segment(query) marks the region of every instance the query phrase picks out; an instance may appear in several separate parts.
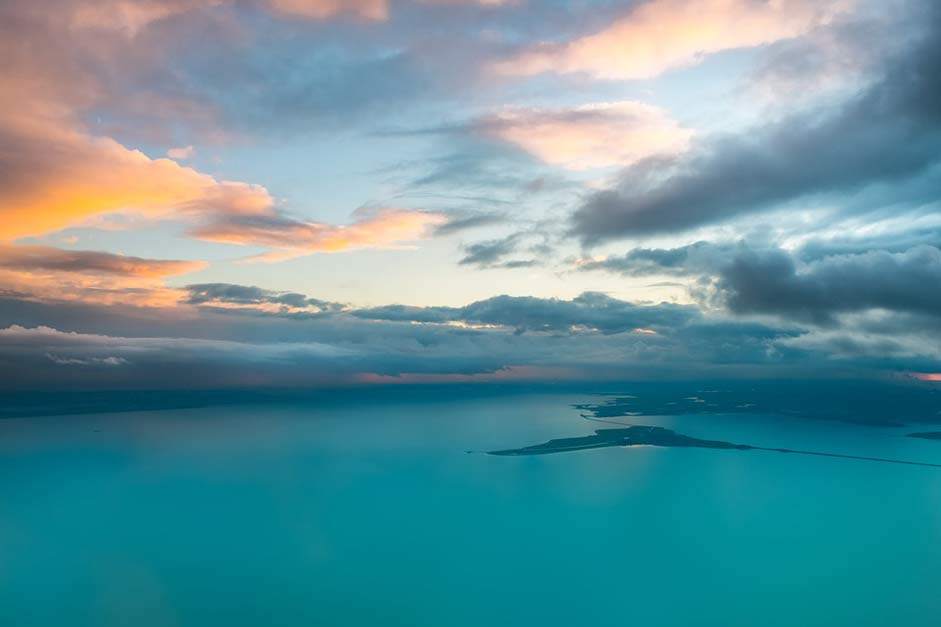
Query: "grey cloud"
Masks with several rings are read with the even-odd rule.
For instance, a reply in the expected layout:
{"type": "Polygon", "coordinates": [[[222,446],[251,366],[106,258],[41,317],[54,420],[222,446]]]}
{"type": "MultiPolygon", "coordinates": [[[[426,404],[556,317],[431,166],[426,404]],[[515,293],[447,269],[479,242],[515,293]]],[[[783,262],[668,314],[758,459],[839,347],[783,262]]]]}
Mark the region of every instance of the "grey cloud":
{"type": "Polygon", "coordinates": [[[224,283],[191,284],[184,288],[190,293],[186,301],[189,304],[201,305],[226,303],[240,305],[254,305],[269,304],[282,305],[293,308],[313,308],[325,312],[339,311],[345,308],[343,304],[310,298],[303,294],[292,292],[282,292],[264,289],[258,287],[224,283]]]}
{"type": "Polygon", "coordinates": [[[699,274],[719,266],[730,253],[744,245],[740,243],[724,244],[700,241],[689,245],[670,249],[636,248],[623,255],[608,257],[604,259],[585,262],[578,266],[579,271],[590,271],[603,270],[631,276],[665,275],[682,276],[699,274]]]}
{"type": "Polygon", "coordinates": [[[489,268],[502,268],[507,269],[533,267],[541,264],[539,257],[544,258],[552,254],[552,248],[548,242],[548,235],[537,228],[526,231],[520,231],[498,239],[483,241],[470,244],[464,247],[465,256],[459,261],[459,265],[472,265],[482,269],[489,268]],[[522,253],[523,258],[509,258],[522,253]]]}
{"type": "Polygon", "coordinates": [[[425,322],[460,322],[479,325],[492,325],[514,329],[516,333],[531,332],[572,332],[580,328],[608,334],[615,334],[640,328],[663,329],[680,326],[698,317],[697,308],[664,303],[659,305],[645,306],[615,299],[600,293],[587,292],[571,300],[546,299],[531,297],[498,296],[457,308],[388,307],[357,311],[352,314],[362,318],[386,320],[425,322]]]}
{"type": "MultiPolygon", "coordinates": [[[[635,249],[623,255],[581,265],[580,270],[605,270],[630,276],[669,275],[693,278],[691,294],[704,303],[724,308],[734,314],[774,315],[784,319],[832,326],[842,314],[878,309],[930,317],[941,317],[941,278],[941,248],[917,242],[937,240],[938,231],[929,229],[885,236],[812,240],[796,250],[790,251],[775,247],[754,247],[743,241],[732,243],[701,242],[672,249],[635,249]]],[[[904,333],[904,329],[882,330],[886,333],[904,333]]]]}
{"type": "Polygon", "coordinates": [[[464,231],[477,228],[505,223],[508,219],[505,215],[494,213],[481,213],[476,213],[460,214],[450,216],[448,221],[434,229],[434,234],[440,236],[445,236],[464,231]]]}
{"type": "Polygon", "coordinates": [[[929,246],[919,246],[902,253],[891,253],[881,249],[853,255],[840,255],[828,257],[800,268],[790,254],[779,250],[739,254],[722,270],[716,286],[729,309],[738,313],[768,313],[827,323],[837,313],[874,309],[883,309],[941,316],[941,249],[929,246]]]}
{"type": "Polygon", "coordinates": [[[459,261],[459,265],[475,265],[479,267],[493,267],[500,264],[507,256],[515,253],[520,237],[517,233],[504,238],[474,243],[465,247],[465,256],[459,261]]]}
{"type": "Polygon", "coordinates": [[[350,313],[355,317],[370,320],[379,320],[399,322],[442,323],[452,322],[460,319],[460,309],[449,307],[420,307],[400,305],[389,305],[380,307],[356,310],[350,313]]]}
{"type": "Polygon", "coordinates": [[[217,385],[236,385],[249,382],[266,385],[295,384],[336,381],[340,373],[350,373],[349,360],[355,357],[355,351],[319,343],[261,344],[182,337],[124,337],[63,331],[43,326],[29,328],[14,325],[0,330],[0,373],[3,379],[2,388],[47,387],[50,380],[58,387],[94,387],[107,389],[113,387],[201,387],[217,385]]]}
{"type": "Polygon", "coordinates": [[[785,323],[735,320],[692,306],[664,305],[643,306],[588,292],[572,301],[502,296],[459,307],[382,307],[301,318],[279,313],[255,313],[210,307],[182,316],[174,310],[59,303],[55,305],[0,300],[0,388],[42,388],[50,386],[114,389],[270,386],[329,386],[354,382],[364,372],[394,377],[399,374],[478,375],[518,366],[568,369],[579,378],[601,379],[796,376],[810,368],[819,373],[836,367],[864,372],[883,368],[940,367],[921,351],[903,352],[917,343],[898,334],[891,338],[900,346],[890,362],[872,363],[850,356],[834,366],[826,343],[797,340],[814,332],[785,323]],[[117,367],[94,362],[114,357],[128,362],[117,367]],[[81,360],[87,365],[54,363],[48,355],[64,360],[81,360]],[[34,327],[55,324],[60,330],[34,327]],[[653,331],[635,334],[636,327],[653,331]]]}
{"type": "Polygon", "coordinates": [[[110,356],[102,357],[76,358],[64,357],[47,352],[46,357],[51,361],[59,365],[96,366],[118,366],[125,365],[129,363],[127,359],[120,357],[110,356]]]}
{"type": "Polygon", "coordinates": [[[876,250],[880,250],[893,253],[904,252],[918,246],[930,246],[941,249],[941,225],[935,227],[909,228],[896,232],[873,235],[841,235],[834,237],[814,237],[804,242],[796,252],[801,260],[810,261],[836,255],[858,254],[876,250]]]}

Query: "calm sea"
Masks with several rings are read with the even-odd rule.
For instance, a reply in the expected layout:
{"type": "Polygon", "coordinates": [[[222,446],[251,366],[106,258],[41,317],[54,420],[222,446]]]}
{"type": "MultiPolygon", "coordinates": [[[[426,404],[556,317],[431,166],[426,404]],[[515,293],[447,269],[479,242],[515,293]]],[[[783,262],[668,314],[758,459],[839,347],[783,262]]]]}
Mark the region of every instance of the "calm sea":
{"type": "MultiPolygon", "coordinates": [[[[484,397],[348,399],[341,403],[293,401],[168,410],[0,419],[0,626],[136,627],[345,626],[617,625],[670,626],[939,627],[941,620],[941,468],[769,452],[697,448],[617,447],[548,455],[498,457],[475,452],[529,446],[557,438],[583,437],[606,425],[588,422],[572,404],[598,401],[583,394],[517,394],[484,397]]],[[[904,437],[915,428],[865,426],[767,415],[703,414],[618,418],[703,439],[941,464],[941,442],[904,437]]]]}

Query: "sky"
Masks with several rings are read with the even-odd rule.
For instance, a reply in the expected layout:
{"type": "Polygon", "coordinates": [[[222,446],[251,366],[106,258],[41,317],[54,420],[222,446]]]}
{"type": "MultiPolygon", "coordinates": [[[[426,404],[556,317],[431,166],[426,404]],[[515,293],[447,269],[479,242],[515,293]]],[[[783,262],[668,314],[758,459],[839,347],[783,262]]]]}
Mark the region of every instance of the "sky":
{"type": "Polygon", "coordinates": [[[512,381],[601,381],[709,378],[872,377],[931,385],[941,380],[941,11],[931,0],[0,0],[0,389],[330,386],[512,381]]]}

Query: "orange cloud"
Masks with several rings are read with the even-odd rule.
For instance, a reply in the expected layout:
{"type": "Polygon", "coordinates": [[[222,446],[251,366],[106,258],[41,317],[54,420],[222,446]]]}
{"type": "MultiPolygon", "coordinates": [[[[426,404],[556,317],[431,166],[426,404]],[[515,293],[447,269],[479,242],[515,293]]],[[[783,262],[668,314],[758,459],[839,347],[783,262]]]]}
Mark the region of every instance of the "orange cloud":
{"type": "MultiPolygon", "coordinates": [[[[0,74],[0,186],[0,243],[45,234],[71,226],[116,223],[108,217],[118,214],[141,216],[145,219],[177,219],[192,226],[207,239],[291,250],[292,254],[394,245],[398,241],[420,238],[424,225],[437,224],[442,218],[418,212],[388,211],[345,227],[297,220],[284,215],[266,188],[242,182],[220,180],[167,158],[152,158],[110,138],[91,133],[81,122],[80,113],[106,98],[108,92],[78,66],[74,74],[68,71],[71,57],[50,46],[50,52],[37,55],[29,36],[0,38],[0,55],[12,62],[11,71],[0,74]]],[[[111,45],[117,38],[97,30],[135,31],[170,15],[220,4],[218,0],[152,0],[145,2],[106,0],[101,3],[66,3],[61,16],[24,6],[14,9],[47,39],[69,33],[71,46],[96,48],[101,39],[102,54],[109,58],[118,49],[111,45]]],[[[179,159],[190,153],[189,148],[171,153],[179,159]]]]}
{"type": "Polygon", "coordinates": [[[387,0],[268,0],[268,3],[273,10],[282,14],[317,20],[324,20],[344,14],[370,20],[387,20],[389,7],[387,0]]]}
{"type": "Polygon", "coordinates": [[[48,119],[44,120],[27,120],[4,129],[9,143],[20,150],[1,161],[8,162],[7,174],[0,174],[0,213],[3,219],[0,229],[0,240],[13,240],[23,236],[43,234],[80,223],[92,216],[122,211],[160,217],[197,208],[225,212],[261,211],[271,207],[273,200],[264,188],[242,183],[220,181],[168,159],[152,159],[138,151],[129,149],[109,138],[92,136],[65,126],[66,120],[48,119]]]}
{"type": "Polygon", "coordinates": [[[388,247],[425,237],[427,228],[445,222],[440,214],[389,208],[345,226],[293,219],[281,213],[266,188],[241,182],[221,181],[169,159],[152,159],[109,138],[91,136],[50,122],[45,126],[29,123],[8,131],[20,148],[10,159],[12,167],[0,175],[0,241],[12,241],[24,236],[44,234],[70,226],[92,224],[111,213],[128,212],[155,218],[171,218],[194,224],[192,235],[202,240],[275,248],[279,252],[263,256],[268,262],[317,252],[330,252],[375,247],[388,247]]]}
{"type": "Polygon", "coordinates": [[[680,126],[664,112],[656,107],[636,102],[625,101],[587,105],[569,109],[546,110],[513,108],[506,109],[481,121],[479,127],[485,134],[516,145],[544,162],[575,170],[614,166],[627,166],[649,156],[682,152],[687,149],[692,132],[680,126]]]}
{"type": "Polygon", "coordinates": [[[444,223],[446,219],[441,214],[388,208],[368,215],[348,225],[332,225],[316,222],[296,220],[273,213],[214,215],[210,220],[193,231],[193,236],[208,241],[245,245],[261,245],[277,250],[252,258],[255,261],[279,261],[318,252],[336,252],[354,249],[398,246],[402,242],[415,240],[424,237],[431,227],[444,223]]]}
{"type": "Polygon", "coordinates": [[[114,34],[96,32],[102,29],[138,29],[150,22],[186,9],[214,3],[197,0],[166,0],[134,3],[108,0],[98,3],[65,2],[61,14],[25,3],[15,6],[16,16],[24,25],[23,34],[0,38],[0,55],[9,61],[10,70],[0,73],[0,174],[0,242],[47,233],[113,212],[132,212],[151,217],[166,216],[194,206],[212,207],[221,212],[248,206],[271,206],[273,201],[267,191],[257,186],[221,181],[168,159],[153,159],[110,138],[90,133],[82,122],[80,113],[112,97],[99,74],[88,69],[88,64],[74,61],[92,55],[105,60],[117,57],[130,45],[114,34]],[[69,46],[37,45],[37,38],[41,43],[65,39],[69,46]]]}
{"type": "Polygon", "coordinates": [[[505,75],[532,75],[550,71],[562,73],[583,72],[602,79],[650,79],[669,69],[695,64],[706,55],[724,50],[763,45],[798,36],[828,22],[851,6],[852,0],[821,2],[816,0],[651,0],[634,9],[602,31],[561,44],[544,44],[528,50],[496,65],[494,70],[505,75]]]}
{"type": "Polygon", "coordinates": [[[934,382],[941,382],[941,373],[913,373],[912,376],[916,379],[923,381],[934,382]]]}
{"type": "Polygon", "coordinates": [[[72,251],[42,246],[0,246],[0,282],[5,289],[23,297],[47,300],[75,300],[102,304],[118,303],[154,306],[174,305],[182,298],[183,292],[163,287],[165,277],[186,274],[206,267],[204,262],[147,259],[92,251],[72,251]]]}

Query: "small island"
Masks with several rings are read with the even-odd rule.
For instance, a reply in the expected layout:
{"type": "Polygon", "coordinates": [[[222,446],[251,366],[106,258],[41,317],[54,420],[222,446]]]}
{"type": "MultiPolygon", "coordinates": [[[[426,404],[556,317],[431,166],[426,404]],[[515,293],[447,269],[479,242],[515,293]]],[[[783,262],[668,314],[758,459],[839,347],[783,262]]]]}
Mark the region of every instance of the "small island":
{"type": "MultiPolygon", "coordinates": [[[[614,447],[630,447],[643,446],[697,448],[748,451],[763,451],[844,459],[941,468],[941,464],[817,451],[757,446],[714,440],[701,439],[680,434],[666,428],[642,425],[633,425],[626,428],[598,429],[591,435],[578,437],[554,439],[543,443],[512,449],[489,451],[487,455],[502,456],[531,456],[564,453],[614,447]]],[[[921,435],[932,439],[941,439],[941,433],[921,435]]]]}
{"type": "Polygon", "coordinates": [[[503,456],[540,455],[612,447],[648,446],[671,447],[688,447],[747,450],[754,448],[750,446],[720,441],[698,439],[680,434],[668,429],[651,426],[632,426],[627,428],[605,429],[596,430],[594,434],[586,436],[551,440],[547,442],[516,449],[492,451],[488,454],[503,456]]]}

